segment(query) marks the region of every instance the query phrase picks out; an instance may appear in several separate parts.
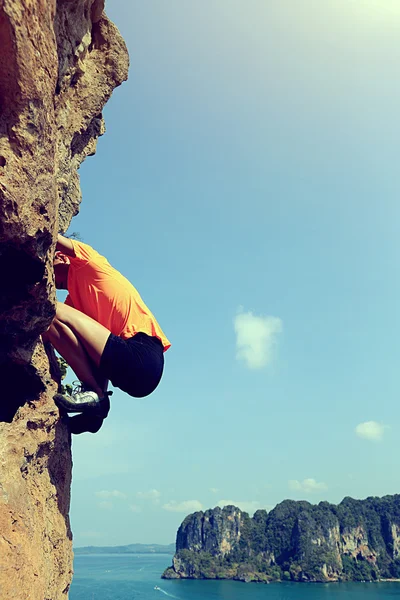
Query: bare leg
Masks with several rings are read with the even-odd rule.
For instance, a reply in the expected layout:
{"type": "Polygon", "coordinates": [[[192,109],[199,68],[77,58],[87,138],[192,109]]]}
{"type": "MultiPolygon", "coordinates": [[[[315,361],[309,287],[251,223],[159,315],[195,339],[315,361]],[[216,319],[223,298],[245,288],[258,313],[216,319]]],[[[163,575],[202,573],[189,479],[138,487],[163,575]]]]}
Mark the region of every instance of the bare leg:
{"type": "Polygon", "coordinates": [[[68,365],[72,368],[79,379],[94,391],[102,396],[103,395],[102,386],[96,377],[94,366],[84,348],[72,330],[66,325],[59,321],[55,317],[49,329],[42,337],[44,342],[50,341],[59,354],[67,361],[68,365]]]}
{"type": "Polygon", "coordinates": [[[99,367],[102,354],[110,333],[108,329],[90,317],[79,311],[65,304],[58,302],[55,320],[68,327],[75,335],[78,340],[84,347],[90,358],[97,367],[99,367]]]}
{"type": "Polygon", "coordinates": [[[42,336],[45,341],[50,341],[54,347],[63,357],[81,380],[101,397],[107,387],[107,383],[97,372],[103,350],[110,333],[107,329],[86,315],[75,309],[58,302],[56,315],[48,331],[42,336]]]}

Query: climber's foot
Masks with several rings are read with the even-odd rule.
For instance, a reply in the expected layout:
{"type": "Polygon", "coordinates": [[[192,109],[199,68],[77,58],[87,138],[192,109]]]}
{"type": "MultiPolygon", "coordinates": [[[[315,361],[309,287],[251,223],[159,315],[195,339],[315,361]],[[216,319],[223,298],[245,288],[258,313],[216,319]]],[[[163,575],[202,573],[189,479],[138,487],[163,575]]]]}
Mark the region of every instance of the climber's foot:
{"type": "Polygon", "coordinates": [[[54,396],[54,400],[57,406],[63,409],[67,412],[78,413],[84,413],[103,418],[107,417],[110,407],[109,397],[113,392],[104,392],[104,397],[99,397],[98,393],[85,389],[70,394],[66,393],[59,393],[54,396]]]}
{"type": "Polygon", "coordinates": [[[81,414],[71,417],[66,417],[65,419],[68,425],[69,429],[72,434],[80,434],[85,432],[96,433],[101,427],[103,423],[104,419],[100,416],[85,414],[81,414]]]}

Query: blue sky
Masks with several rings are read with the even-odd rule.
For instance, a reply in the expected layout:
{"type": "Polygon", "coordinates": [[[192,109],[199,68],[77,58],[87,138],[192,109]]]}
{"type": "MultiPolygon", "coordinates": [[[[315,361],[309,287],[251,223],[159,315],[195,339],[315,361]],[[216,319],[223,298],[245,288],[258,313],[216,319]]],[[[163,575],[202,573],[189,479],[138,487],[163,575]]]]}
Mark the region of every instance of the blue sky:
{"type": "Polygon", "coordinates": [[[346,495],[357,497],[395,493],[400,489],[399,323],[399,130],[400,80],[398,76],[400,19],[399,1],[241,0],[156,0],[136,1],[111,0],[106,9],[125,37],[131,56],[130,80],[117,89],[104,112],[108,131],[99,142],[96,157],[88,159],[81,168],[83,199],[80,215],[73,220],[70,231],[77,231],[135,285],[172,342],[162,383],[151,397],[138,401],[114,390],[111,413],[100,432],[75,437],[71,516],[75,545],[173,542],[180,522],[191,511],[232,502],[248,510],[272,506],[286,498],[339,502],[346,495]]]}

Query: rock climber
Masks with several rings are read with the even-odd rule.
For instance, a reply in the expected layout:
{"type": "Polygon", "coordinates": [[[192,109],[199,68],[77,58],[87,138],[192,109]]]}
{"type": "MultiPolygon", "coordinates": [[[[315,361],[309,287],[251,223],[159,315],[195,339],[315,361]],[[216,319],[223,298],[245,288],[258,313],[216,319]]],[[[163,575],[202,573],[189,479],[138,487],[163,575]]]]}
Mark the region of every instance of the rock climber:
{"type": "Polygon", "coordinates": [[[42,335],[44,342],[50,342],[73,370],[80,381],[72,393],[57,393],[54,398],[57,405],[68,413],[82,413],[77,416],[68,418],[71,433],[80,433],[87,431],[94,433],[99,430],[110,409],[108,382],[133,397],[146,397],[156,389],[162,377],[164,366],[164,353],[171,345],[153,315],[143,301],[135,287],[102,256],[89,245],[59,234],[54,259],[55,288],[69,290],[65,303],[57,302],[56,315],[48,330],[42,335]]]}

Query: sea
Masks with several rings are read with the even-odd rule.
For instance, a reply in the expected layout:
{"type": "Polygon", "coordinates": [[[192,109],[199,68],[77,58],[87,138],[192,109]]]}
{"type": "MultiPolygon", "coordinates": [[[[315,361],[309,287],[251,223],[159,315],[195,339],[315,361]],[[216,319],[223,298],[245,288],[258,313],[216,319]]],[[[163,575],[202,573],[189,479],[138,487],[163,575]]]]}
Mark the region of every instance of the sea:
{"type": "Polygon", "coordinates": [[[128,555],[111,554],[107,555],[79,555],[74,558],[74,576],[69,596],[69,600],[166,600],[170,598],[178,600],[380,600],[400,598],[400,583],[350,583],[330,584],[280,583],[262,584],[227,581],[163,580],[160,577],[164,569],[171,565],[172,559],[171,555],[151,554],[134,554],[128,555]]]}

